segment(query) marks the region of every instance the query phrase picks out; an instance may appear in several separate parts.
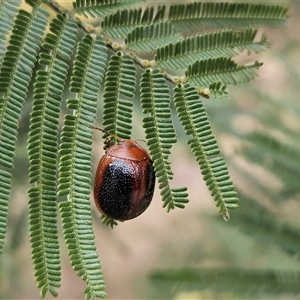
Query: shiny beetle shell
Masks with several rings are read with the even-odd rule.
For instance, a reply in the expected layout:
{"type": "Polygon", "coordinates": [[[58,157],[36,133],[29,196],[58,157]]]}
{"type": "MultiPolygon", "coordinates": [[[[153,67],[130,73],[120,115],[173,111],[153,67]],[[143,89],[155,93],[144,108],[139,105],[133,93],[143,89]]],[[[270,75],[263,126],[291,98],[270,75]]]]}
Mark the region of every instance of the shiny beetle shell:
{"type": "Polygon", "coordinates": [[[151,160],[146,150],[133,140],[121,140],[115,145],[107,149],[105,154],[101,158],[96,171],[94,187],[94,197],[95,203],[99,211],[106,216],[116,220],[123,221],[135,218],[144,212],[150,204],[153,196],[155,184],[155,175],[151,160]]]}

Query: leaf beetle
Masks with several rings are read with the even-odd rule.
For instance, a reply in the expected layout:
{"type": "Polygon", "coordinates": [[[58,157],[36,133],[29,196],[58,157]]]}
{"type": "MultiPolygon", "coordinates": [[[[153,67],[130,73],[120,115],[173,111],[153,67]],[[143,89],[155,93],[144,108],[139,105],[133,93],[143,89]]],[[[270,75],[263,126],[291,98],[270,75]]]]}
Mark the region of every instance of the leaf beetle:
{"type": "Polygon", "coordinates": [[[94,183],[94,199],[97,209],[104,215],[115,220],[124,221],[132,219],[138,216],[144,212],[150,204],[152,200],[155,186],[155,174],[152,162],[146,150],[135,141],[131,139],[125,140],[111,134],[100,128],[91,126],[90,128],[100,130],[112,136],[117,140],[117,144],[108,147],[100,160],[96,171],[94,183]]]}

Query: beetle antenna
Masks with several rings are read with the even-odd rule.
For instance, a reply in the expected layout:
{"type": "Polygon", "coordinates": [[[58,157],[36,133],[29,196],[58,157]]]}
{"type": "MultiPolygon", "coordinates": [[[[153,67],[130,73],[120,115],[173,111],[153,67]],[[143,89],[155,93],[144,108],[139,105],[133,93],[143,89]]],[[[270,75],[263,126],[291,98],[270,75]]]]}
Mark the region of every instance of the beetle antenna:
{"type": "Polygon", "coordinates": [[[89,126],[89,128],[98,130],[104,132],[102,133],[107,133],[109,135],[113,137],[117,140],[120,141],[121,139],[121,138],[114,134],[112,134],[109,132],[99,127],[93,126],[89,126]]]}

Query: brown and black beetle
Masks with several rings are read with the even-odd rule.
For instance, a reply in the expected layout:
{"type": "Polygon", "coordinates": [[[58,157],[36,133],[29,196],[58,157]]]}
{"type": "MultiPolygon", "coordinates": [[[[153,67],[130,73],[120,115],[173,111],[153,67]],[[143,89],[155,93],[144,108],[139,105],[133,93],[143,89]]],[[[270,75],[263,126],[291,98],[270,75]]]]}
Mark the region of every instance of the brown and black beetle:
{"type": "MultiPolygon", "coordinates": [[[[94,198],[96,206],[101,213],[106,216],[116,220],[123,221],[132,219],[143,213],[151,203],[153,196],[155,184],[155,173],[149,156],[145,149],[139,145],[135,140],[122,140],[118,137],[119,141],[116,144],[108,148],[100,160],[96,171],[94,183],[94,198]]],[[[105,130],[95,127],[90,127],[96,129],[105,130]]]]}

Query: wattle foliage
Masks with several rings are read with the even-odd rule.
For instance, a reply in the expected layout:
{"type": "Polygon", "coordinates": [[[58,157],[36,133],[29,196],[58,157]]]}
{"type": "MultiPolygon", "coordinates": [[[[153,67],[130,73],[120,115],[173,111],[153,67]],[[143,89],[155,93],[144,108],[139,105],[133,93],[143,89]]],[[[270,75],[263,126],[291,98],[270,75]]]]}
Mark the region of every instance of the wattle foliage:
{"type": "MultiPolygon", "coordinates": [[[[164,207],[169,211],[175,208],[184,208],[189,199],[186,187],[171,187],[173,174],[169,158],[172,146],[177,142],[171,107],[175,106],[177,114],[186,134],[186,139],[210,192],[221,215],[228,221],[230,209],[238,208],[238,197],[215,138],[201,96],[207,98],[211,95],[222,96],[227,94],[226,85],[247,82],[253,78],[261,64],[237,65],[232,58],[243,51],[259,53],[270,45],[264,34],[257,42],[257,29],[262,26],[284,26],[287,18],[287,8],[278,5],[220,3],[206,2],[155,7],[150,4],[145,9],[136,6],[143,2],[138,0],[124,1],[77,0],[71,9],[65,9],[63,1],[26,0],[26,10],[20,9],[17,1],[3,0],[0,4],[0,251],[2,251],[5,237],[12,176],[19,124],[30,84],[34,87],[28,142],[28,155],[30,163],[28,200],[30,227],[30,237],[35,276],[42,298],[49,292],[56,297],[61,277],[57,222],[59,206],[65,239],[72,266],[77,273],[86,283],[85,296],[87,300],[106,296],[101,266],[95,246],[90,203],[91,177],[92,131],[89,127],[95,123],[99,106],[104,129],[125,139],[130,138],[132,133],[133,105],[132,97],[138,95],[144,116],[141,122],[145,131],[145,137],[153,163],[164,207]],[[62,109],[66,86],[73,95],[65,101],[69,112],[62,109]],[[169,80],[175,85],[174,95],[170,93],[169,80]],[[143,69],[142,76],[138,75],[136,65],[143,69]],[[62,115],[64,120],[62,131],[59,126],[62,115]],[[151,59],[144,59],[141,53],[147,53],[151,59]],[[108,58],[108,49],[115,52],[108,58]],[[92,17],[94,26],[88,23],[92,17]],[[34,67],[38,70],[33,78],[34,67]],[[69,71],[71,75],[70,84],[68,80],[69,71]]],[[[114,225],[115,221],[104,218],[104,223],[114,225]]]]}

